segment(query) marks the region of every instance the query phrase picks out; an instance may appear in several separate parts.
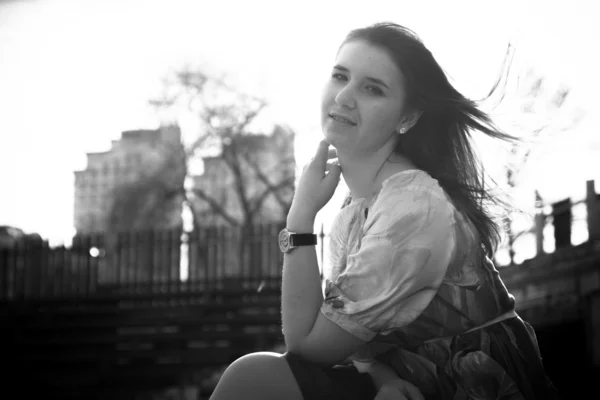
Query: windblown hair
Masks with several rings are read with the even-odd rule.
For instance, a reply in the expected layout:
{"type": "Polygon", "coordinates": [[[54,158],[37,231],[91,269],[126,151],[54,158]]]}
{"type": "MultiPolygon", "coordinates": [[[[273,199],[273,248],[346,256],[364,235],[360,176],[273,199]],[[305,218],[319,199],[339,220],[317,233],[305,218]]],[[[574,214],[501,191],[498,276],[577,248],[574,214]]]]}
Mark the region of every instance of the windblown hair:
{"type": "MultiPolygon", "coordinates": [[[[486,178],[483,168],[473,148],[470,135],[472,131],[478,131],[492,137],[504,140],[517,140],[496,127],[488,114],[480,110],[476,102],[465,97],[452,86],[443,70],[430,52],[414,32],[398,24],[384,22],[351,31],[344,42],[363,40],[386,51],[403,74],[407,93],[407,104],[409,109],[423,112],[417,123],[409,132],[400,136],[396,151],[408,158],[420,169],[424,170],[437,180],[450,197],[455,205],[473,224],[489,256],[494,253],[500,240],[500,228],[490,209],[490,205],[506,205],[491,193],[490,186],[485,184],[492,179],[486,178]]],[[[498,81],[488,96],[498,87],[498,81]]]]}

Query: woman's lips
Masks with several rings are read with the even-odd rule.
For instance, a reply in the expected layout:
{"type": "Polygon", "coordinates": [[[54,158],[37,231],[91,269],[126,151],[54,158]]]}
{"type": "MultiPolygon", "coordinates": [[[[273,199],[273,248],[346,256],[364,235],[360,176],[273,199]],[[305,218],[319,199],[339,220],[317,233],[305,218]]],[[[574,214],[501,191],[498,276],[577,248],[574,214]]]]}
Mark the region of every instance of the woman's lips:
{"type": "Polygon", "coordinates": [[[354,126],[357,124],[347,117],[337,114],[329,114],[329,117],[335,121],[343,124],[354,126]]]}

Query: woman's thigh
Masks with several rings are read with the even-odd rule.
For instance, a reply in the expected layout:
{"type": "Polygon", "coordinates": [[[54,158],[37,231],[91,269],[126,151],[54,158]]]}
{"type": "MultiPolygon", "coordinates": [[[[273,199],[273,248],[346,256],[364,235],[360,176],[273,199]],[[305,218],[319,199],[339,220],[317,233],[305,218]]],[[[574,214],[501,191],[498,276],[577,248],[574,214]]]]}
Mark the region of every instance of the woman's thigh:
{"type": "Polygon", "coordinates": [[[258,399],[278,399],[303,400],[303,396],[292,371],[284,356],[278,353],[266,352],[259,352],[249,354],[238,359],[229,366],[224,373],[211,396],[211,400],[243,399],[247,400],[258,399]]]}
{"type": "Polygon", "coordinates": [[[313,363],[293,354],[286,353],[285,358],[300,389],[304,400],[373,400],[376,394],[376,389],[369,375],[359,373],[355,367],[351,364],[330,366],[326,367],[313,363]]]}

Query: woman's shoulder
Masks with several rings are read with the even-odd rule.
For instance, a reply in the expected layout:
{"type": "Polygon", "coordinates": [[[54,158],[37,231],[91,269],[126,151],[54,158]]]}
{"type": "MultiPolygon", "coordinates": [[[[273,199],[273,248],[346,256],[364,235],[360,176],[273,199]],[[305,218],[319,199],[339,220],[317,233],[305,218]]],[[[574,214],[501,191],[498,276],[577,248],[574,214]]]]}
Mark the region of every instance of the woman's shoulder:
{"type": "Polygon", "coordinates": [[[438,181],[425,171],[417,169],[411,169],[409,170],[403,170],[392,175],[383,181],[380,194],[397,194],[406,191],[415,191],[428,192],[435,196],[442,197],[444,192],[438,181]]]}
{"type": "Polygon", "coordinates": [[[450,238],[454,237],[454,232],[456,225],[456,211],[453,205],[437,181],[424,171],[408,170],[392,175],[383,182],[381,189],[368,205],[365,215],[358,218],[364,218],[363,229],[364,234],[384,235],[396,243],[402,243],[402,238],[415,237],[426,237],[437,238],[440,234],[450,238]]]}
{"type": "Polygon", "coordinates": [[[378,194],[372,201],[371,208],[373,212],[379,212],[385,215],[408,212],[419,212],[430,213],[431,209],[434,208],[439,211],[453,214],[455,210],[451,201],[437,180],[430,176],[427,172],[420,170],[406,170],[397,173],[384,180],[378,194]]]}
{"type": "Polygon", "coordinates": [[[360,225],[362,232],[382,232],[394,230],[400,225],[406,229],[422,229],[447,230],[456,223],[456,210],[438,181],[422,170],[406,170],[394,174],[384,180],[379,191],[369,200],[363,198],[353,199],[348,195],[332,226],[333,230],[349,230],[360,225]]]}

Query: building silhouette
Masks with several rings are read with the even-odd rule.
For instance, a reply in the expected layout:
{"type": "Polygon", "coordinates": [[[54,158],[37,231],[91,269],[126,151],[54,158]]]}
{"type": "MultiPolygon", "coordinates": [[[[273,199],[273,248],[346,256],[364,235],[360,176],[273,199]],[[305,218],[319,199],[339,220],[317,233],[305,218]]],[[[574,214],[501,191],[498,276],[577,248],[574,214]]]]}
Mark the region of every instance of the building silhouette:
{"type": "MultiPolygon", "coordinates": [[[[182,140],[179,126],[165,126],[155,130],[131,130],[122,132],[120,139],[112,141],[110,151],[87,153],[87,167],[80,171],[75,171],[74,198],[74,225],[78,234],[86,234],[107,231],[111,209],[116,189],[140,180],[143,176],[152,173],[168,155],[164,150],[166,146],[178,146],[182,140]]],[[[181,209],[173,209],[166,227],[180,224],[181,209]]]]}
{"type": "MultiPolygon", "coordinates": [[[[167,159],[175,154],[171,146],[181,150],[181,132],[178,126],[167,126],[154,130],[131,130],[122,132],[120,139],[112,142],[110,151],[87,153],[87,168],[75,172],[74,223],[78,235],[105,232],[115,229],[115,223],[111,220],[111,211],[119,188],[133,185],[154,174],[160,176],[161,183],[167,182],[175,189],[185,175],[184,166],[173,162],[166,164],[167,159]]],[[[240,154],[238,158],[246,196],[253,204],[260,203],[254,214],[254,223],[280,222],[284,220],[292,199],[295,174],[294,143],[294,132],[278,126],[269,134],[236,135],[233,140],[240,154]]],[[[191,176],[191,190],[199,189],[216,202],[228,216],[237,223],[242,223],[244,212],[235,176],[222,154],[203,158],[203,174],[191,176]]],[[[232,225],[207,200],[197,196],[191,200],[199,226],[232,225]]],[[[182,196],[173,198],[171,202],[157,210],[162,220],[152,228],[166,229],[181,226],[182,196]]],[[[141,229],[135,223],[125,227],[116,224],[119,230],[141,229]]],[[[144,205],[150,207],[159,204],[148,199],[144,205]]]]}

